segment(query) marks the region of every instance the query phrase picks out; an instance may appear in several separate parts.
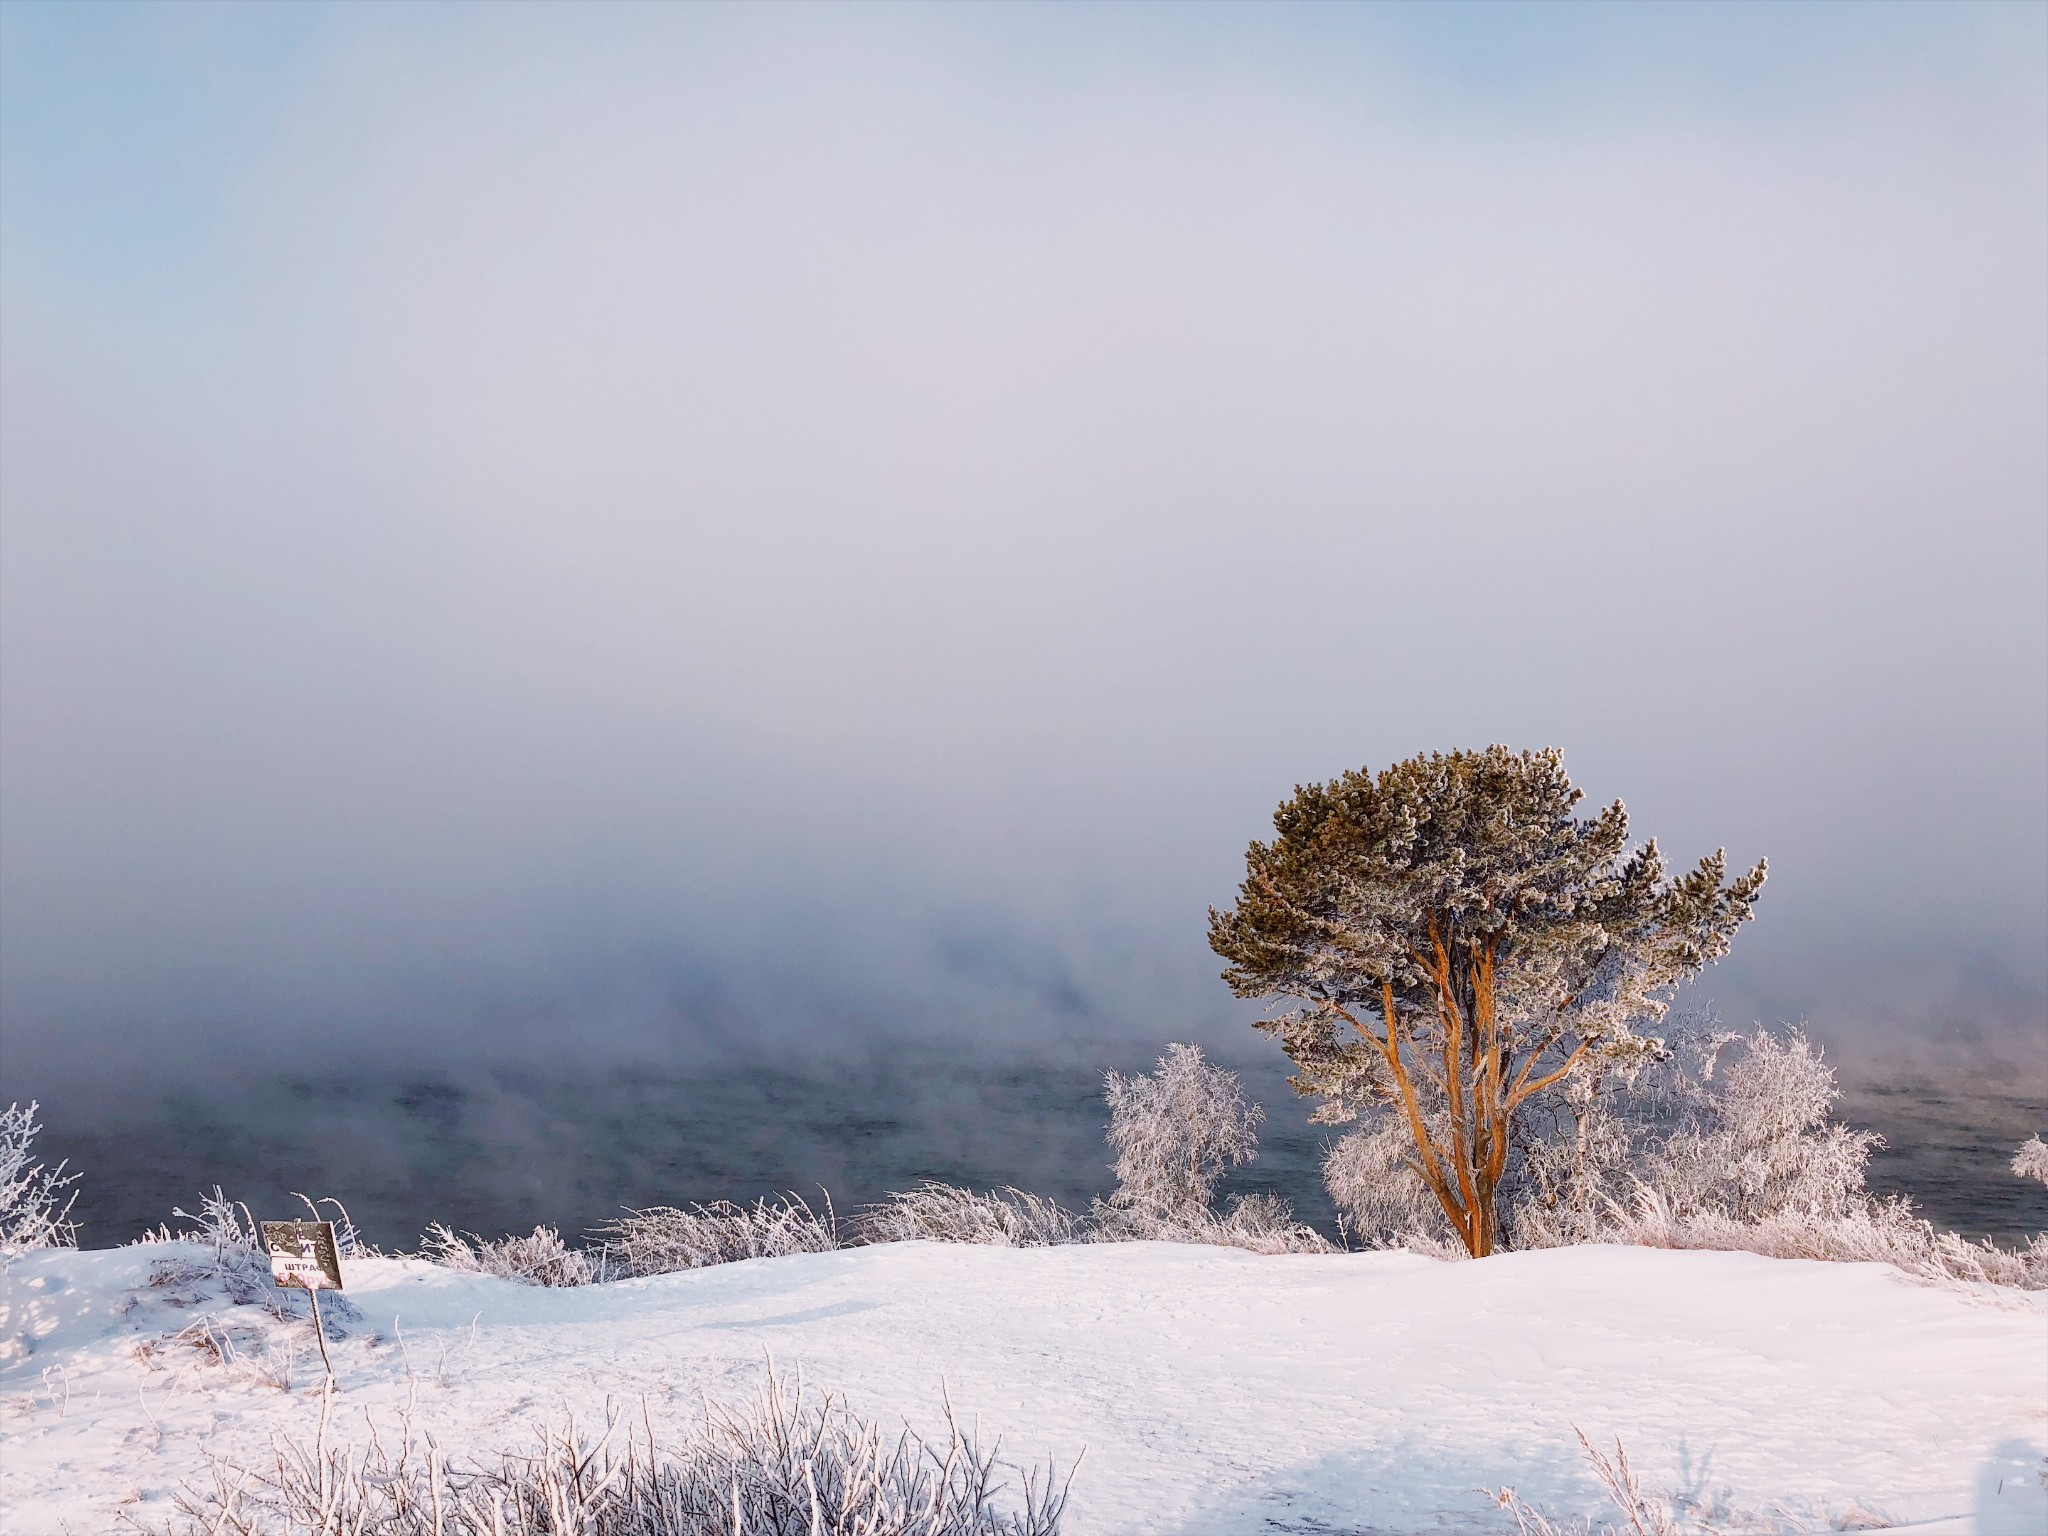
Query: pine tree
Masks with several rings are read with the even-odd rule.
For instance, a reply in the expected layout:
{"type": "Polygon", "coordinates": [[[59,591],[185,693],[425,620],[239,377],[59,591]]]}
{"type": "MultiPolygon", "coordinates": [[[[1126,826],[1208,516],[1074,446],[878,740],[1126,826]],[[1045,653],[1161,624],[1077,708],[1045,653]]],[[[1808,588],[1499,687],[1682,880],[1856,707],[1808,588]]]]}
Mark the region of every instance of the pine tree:
{"type": "Polygon", "coordinates": [[[1661,1047],[1638,1030],[1661,1019],[1677,986],[1725,953],[1766,879],[1764,861],[1730,883],[1723,851],[1672,877],[1653,839],[1632,850],[1621,802],[1585,820],[1557,749],[1519,753],[1496,746],[1417,758],[1301,788],[1275,812],[1273,842],[1252,844],[1235,909],[1210,912],[1210,946],[1228,963],[1223,978],[1241,998],[1291,997],[1303,1006],[1259,1026],[1277,1037],[1296,1068],[1295,1091],[1324,1099],[1317,1120],[1343,1124],[1367,1109],[1390,1110],[1404,1127],[1409,1161],[1472,1256],[1490,1254],[1498,1238],[1498,1198],[1517,1117],[1534,1096],[1593,1066],[1645,1060],[1661,1047]]]}

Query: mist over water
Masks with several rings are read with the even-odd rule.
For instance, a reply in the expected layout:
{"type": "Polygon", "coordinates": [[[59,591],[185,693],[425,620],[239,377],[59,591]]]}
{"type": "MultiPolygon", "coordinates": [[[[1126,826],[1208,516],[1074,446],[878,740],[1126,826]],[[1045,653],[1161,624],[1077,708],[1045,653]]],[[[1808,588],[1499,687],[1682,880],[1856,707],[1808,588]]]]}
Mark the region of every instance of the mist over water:
{"type": "MultiPolygon", "coordinates": [[[[1557,744],[1594,805],[1619,796],[1674,860],[1773,861],[1758,920],[1703,984],[1732,1024],[1810,1020],[1846,1069],[1897,1048],[1925,1062],[1911,1093],[1867,1102],[1904,1129],[1890,1170],[1987,1231],[2001,1219],[1977,1128],[2048,1095],[2048,295],[2048,23],[2039,7],[281,7],[13,5],[0,26],[0,1096],[42,1099],[53,1147],[85,1167],[89,1241],[128,1235],[213,1181],[271,1202],[293,1187],[344,1195],[380,1241],[413,1242],[419,1224],[587,1227],[623,1204],[827,1185],[850,1203],[928,1173],[1084,1197],[1102,1170],[1094,1075],[1180,1040],[1245,1039],[1202,930],[1293,785],[1439,748],[1557,744]]],[[[1321,1210],[1299,1108],[1262,1078],[1276,1130],[1257,1173],[1321,1210]]]]}
{"type": "MultiPolygon", "coordinates": [[[[368,1240],[392,1250],[414,1248],[429,1221],[492,1237],[544,1223],[595,1242],[621,1208],[797,1193],[819,1207],[828,1196],[841,1215],[923,1180],[1029,1189],[1080,1209],[1115,1186],[1103,1138],[1102,1070],[1059,1055],[907,1050],[834,1063],[732,1064],[689,1072],[646,1067],[581,1074],[500,1068],[422,1074],[266,1077],[172,1094],[125,1119],[87,1124],[59,1113],[51,1118],[48,1149],[86,1171],[77,1210],[88,1246],[130,1240],[216,1184],[263,1215],[282,1216],[300,1193],[340,1197],[368,1240]]],[[[1870,1170],[1874,1192],[1907,1194],[1940,1227],[2014,1243],[2048,1227],[2048,1189],[2010,1174],[2013,1148],[2048,1120],[2048,1093],[1978,1076],[1942,1086],[1920,1079],[1850,1087],[1840,1116],[1887,1137],[1870,1170]]],[[[1340,1131],[1314,1125],[1272,1055],[1231,1061],[1267,1114],[1257,1161],[1226,1176],[1223,1193],[1274,1192],[1332,1238],[1339,1232],[1320,1178],[1324,1149],[1340,1131]]],[[[1142,1053],[1126,1052],[1107,1064],[1128,1072],[1152,1066],[1142,1053]]]]}

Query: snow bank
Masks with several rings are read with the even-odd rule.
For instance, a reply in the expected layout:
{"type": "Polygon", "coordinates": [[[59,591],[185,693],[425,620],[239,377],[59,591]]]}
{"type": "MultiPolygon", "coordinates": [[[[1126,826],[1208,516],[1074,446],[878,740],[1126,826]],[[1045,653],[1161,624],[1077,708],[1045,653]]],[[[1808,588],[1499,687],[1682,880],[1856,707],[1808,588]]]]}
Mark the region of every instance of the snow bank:
{"type": "MultiPolygon", "coordinates": [[[[1555,1513],[1597,1512],[1599,1495],[1572,1435],[1625,1439],[1647,1485],[1750,1511],[1780,1506],[1819,1525],[1854,1508],[1948,1532],[2048,1530],[2048,1312],[2039,1296],[1986,1297],[1917,1283],[1884,1266],[1783,1261],[1742,1254],[1580,1246],[1454,1264],[1389,1253],[1275,1256],[1155,1242],[1023,1249],[906,1243],[762,1260],[580,1289],[544,1290],[404,1259],[349,1262],[347,1336],[333,1345],[346,1431],[359,1434],[365,1413],[393,1424],[411,1395],[415,1422],[458,1451],[518,1448],[571,1409],[586,1422],[612,1400],[680,1428],[701,1402],[750,1393],[768,1357],[884,1423],[937,1424],[943,1390],[1021,1460],[1084,1458],[1066,1529],[1087,1534],[1499,1530],[1503,1517],[1477,1489],[1506,1483],[1555,1513]]],[[[174,1245],[24,1255],[0,1279],[0,1524],[17,1533],[108,1530],[119,1511],[160,1518],[179,1480],[198,1480],[209,1454],[256,1463],[278,1429],[310,1435],[320,1377],[308,1327],[184,1281],[150,1284],[165,1260],[209,1251],[174,1245]]]]}

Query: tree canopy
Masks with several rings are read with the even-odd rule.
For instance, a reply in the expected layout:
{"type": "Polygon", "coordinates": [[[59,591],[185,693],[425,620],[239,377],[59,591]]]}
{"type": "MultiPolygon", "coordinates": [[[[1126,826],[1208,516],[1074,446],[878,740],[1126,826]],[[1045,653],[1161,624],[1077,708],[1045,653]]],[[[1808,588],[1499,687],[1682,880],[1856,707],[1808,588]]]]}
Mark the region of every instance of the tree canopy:
{"type": "Polygon", "coordinates": [[[1275,813],[1273,841],[1252,843],[1235,908],[1210,913],[1209,939],[1239,997],[1292,997],[1304,1006],[1265,1023],[1297,1066],[1296,1091],[1325,1098],[1321,1119],[1339,1122],[1374,1104],[1405,1116],[1414,1145],[1414,1165],[1473,1254],[1491,1251],[1514,1116],[1529,1099],[1592,1062],[1631,1059],[1658,1048],[1639,1029],[1660,1020],[1677,986],[1726,952],[1766,880],[1764,860],[1731,882],[1723,850],[1673,876],[1653,839],[1631,848],[1627,813],[1619,801],[1586,819],[1557,749],[1519,752],[1498,746],[1419,757],[1298,789],[1275,813]]]}

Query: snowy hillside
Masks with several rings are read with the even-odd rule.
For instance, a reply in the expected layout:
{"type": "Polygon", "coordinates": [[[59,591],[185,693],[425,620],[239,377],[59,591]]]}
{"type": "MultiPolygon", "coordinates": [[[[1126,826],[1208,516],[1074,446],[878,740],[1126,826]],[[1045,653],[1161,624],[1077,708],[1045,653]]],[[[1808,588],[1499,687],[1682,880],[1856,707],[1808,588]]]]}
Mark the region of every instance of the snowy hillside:
{"type": "MultiPolygon", "coordinates": [[[[1021,1460],[1082,1461],[1065,1529],[1076,1534],[1501,1530],[1505,1518],[1478,1489],[1507,1483],[1552,1513],[1595,1513],[1602,1506],[1573,1434],[1625,1441],[1647,1486],[1823,1529],[1856,1512],[1945,1532],[2048,1530],[2048,1316],[2038,1295],[1977,1296],[1915,1282],[1886,1267],[1772,1260],[1744,1254],[1582,1247],[1444,1264],[1401,1253],[1266,1257],[1220,1248],[1134,1243],[1023,1250],[908,1243],[741,1263],[608,1285],[550,1291],[398,1259],[349,1263],[347,1337],[334,1345],[344,1433],[360,1436],[365,1413],[389,1425],[415,1391],[415,1419],[456,1451],[522,1447],[542,1421],[599,1416],[608,1398],[680,1427],[713,1400],[748,1393],[769,1358],[885,1423],[936,1421],[944,1392],[1021,1460]]],[[[160,1519],[179,1480],[199,1480],[209,1455],[257,1462],[274,1431],[311,1435],[321,1375],[308,1328],[232,1302],[211,1282],[149,1282],[191,1244],[24,1255],[6,1268],[0,1310],[0,1523],[11,1533],[109,1530],[119,1510],[160,1519]]]]}

